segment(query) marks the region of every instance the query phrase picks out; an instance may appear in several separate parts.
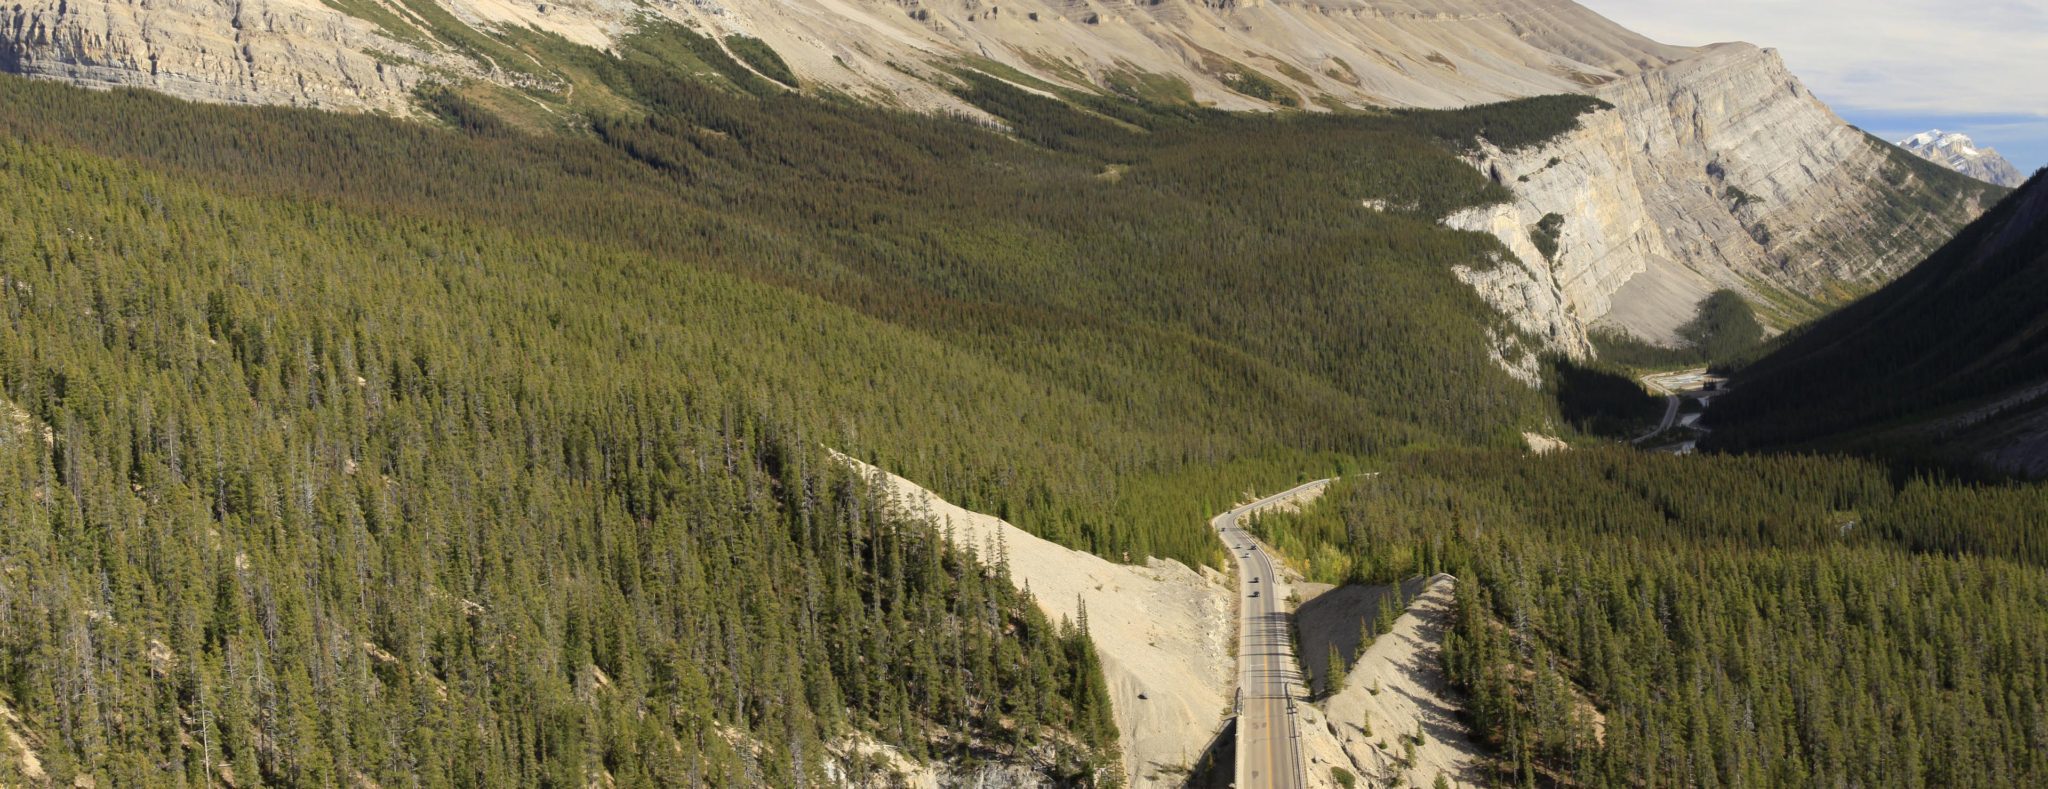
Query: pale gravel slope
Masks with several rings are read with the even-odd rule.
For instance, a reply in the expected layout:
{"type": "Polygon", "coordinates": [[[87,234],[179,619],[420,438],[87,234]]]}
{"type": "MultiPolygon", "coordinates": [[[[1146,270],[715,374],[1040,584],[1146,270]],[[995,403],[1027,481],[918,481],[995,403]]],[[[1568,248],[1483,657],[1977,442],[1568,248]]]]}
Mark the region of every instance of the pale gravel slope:
{"type": "MultiPolygon", "coordinates": [[[[1408,786],[1430,786],[1440,774],[1457,786],[1480,785],[1484,755],[1456,714],[1460,705],[1442,672],[1440,660],[1442,638],[1449,625],[1456,579],[1443,574],[1412,584],[1419,592],[1388,633],[1378,636],[1351,667],[1342,690],[1318,704],[1327,721],[1316,732],[1314,753],[1328,762],[1348,765],[1373,786],[1385,786],[1398,779],[1408,786]],[[1403,739],[1419,728],[1426,734],[1412,767],[1402,768],[1403,739]]],[[[1357,621],[1375,614],[1376,595],[1351,595],[1347,605],[1326,606],[1301,624],[1305,642],[1329,643],[1309,637],[1309,631],[1352,632],[1350,640],[1340,639],[1340,647],[1355,648],[1357,621]]]]}
{"type": "Polygon", "coordinates": [[[12,709],[0,703],[0,759],[10,760],[14,772],[24,779],[33,783],[47,782],[47,777],[38,755],[28,742],[17,729],[22,723],[12,709]]]}
{"type": "Polygon", "coordinates": [[[1221,575],[1206,570],[1198,572],[1176,562],[1151,558],[1145,566],[1121,565],[1043,540],[997,518],[958,507],[910,481],[839,454],[843,461],[871,475],[907,513],[932,517],[957,543],[988,560],[995,555],[998,539],[1007,551],[1013,582],[1028,587],[1043,610],[1054,619],[1075,617],[1080,602],[1085,600],[1091,632],[1104,666],[1131,786],[1177,786],[1179,775],[1162,770],[1194,763],[1228,712],[1235,666],[1229,645],[1235,633],[1232,588],[1221,575]]]}

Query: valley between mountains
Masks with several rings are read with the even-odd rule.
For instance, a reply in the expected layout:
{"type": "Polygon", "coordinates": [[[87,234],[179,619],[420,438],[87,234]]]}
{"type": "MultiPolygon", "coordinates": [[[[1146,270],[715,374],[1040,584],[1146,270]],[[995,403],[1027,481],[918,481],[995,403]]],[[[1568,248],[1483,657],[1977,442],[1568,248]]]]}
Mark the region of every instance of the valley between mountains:
{"type": "Polygon", "coordinates": [[[206,786],[2022,786],[2048,783],[2048,497],[2044,492],[2043,179],[1994,178],[1949,134],[1896,146],[1843,122],[1768,46],[1660,44],[1566,0],[695,0],[34,1],[0,11],[0,786],[206,786]]]}

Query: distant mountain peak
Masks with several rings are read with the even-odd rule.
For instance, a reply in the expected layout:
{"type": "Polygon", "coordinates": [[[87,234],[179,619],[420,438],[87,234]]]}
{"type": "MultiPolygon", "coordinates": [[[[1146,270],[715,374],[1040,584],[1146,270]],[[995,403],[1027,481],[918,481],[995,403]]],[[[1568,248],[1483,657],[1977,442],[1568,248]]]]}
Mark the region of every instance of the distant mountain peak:
{"type": "Polygon", "coordinates": [[[1928,160],[1941,164],[1971,177],[2002,186],[2017,187],[2026,180],[2024,174],[1992,148],[1979,148],[1967,134],[1935,129],[1898,141],[1899,146],[1928,160]]]}

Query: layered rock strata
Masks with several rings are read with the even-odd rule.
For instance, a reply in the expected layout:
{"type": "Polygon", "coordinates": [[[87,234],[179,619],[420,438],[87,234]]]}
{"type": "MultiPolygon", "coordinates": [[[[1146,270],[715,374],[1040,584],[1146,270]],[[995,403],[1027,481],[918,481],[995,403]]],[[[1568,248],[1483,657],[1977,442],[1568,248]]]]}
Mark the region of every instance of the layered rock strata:
{"type": "Polygon", "coordinates": [[[0,8],[0,70],[68,81],[92,87],[139,87],[201,101],[312,106],[331,109],[405,111],[412,87],[428,76],[423,64],[441,59],[427,50],[392,39],[371,22],[342,13],[315,0],[47,0],[0,8]]]}
{"type": "Polygon", "coordinates": [[[916,108],[954,107],[957,100],[933,79],[932,64],[959,61],[994,62],[1040,81],[1084,88],[1118,86],[1235,109],[1259,109],[1282,103],[1314,108],[1345,105],[1452,106],[1584,89],[1682,57],[1688,50],[1657,44],[1566,0],[875,0],[694,0],[688,3],[579,0],[25,0],[0,12],[0,70],[106,86],[143,87],[197,100],[400,111],[419,80],[477,77],[512,84],[533,76],[465,43],[461,25],[487,35],[533,27],[601,50],[649,18],[674,20],[715,36],[743,34],[767,40],[807,83],[916,108]]]}
{"type": "Polygon", "coordinates": [[[1721,44],[1665,67],[1642,72],[1592,90],[1614,107],[1584,116],[1579,129],[1541,146],[1512,152],[1487,147],[1471,164],[1516,192],[1513,202],[1452,215],[1448,225],[1494,234],[1514,257],[1459,272],[1523,331],[1574,357],[1589,354],[1588,329],[1604,324],[1662,344],[1674,344],[1676,329],[1693,316],[1697,302],[1721,287],[1743,292],[1780,328],[1835,301],[1889,281],[1983,209],[1974,200],[1944,202],[1937,188],[1894,159],[1899,154],[1842,121],[1792,75],[1775,52],[1744,44],[1721,44]],[[1563,218],[1554,254],[1545,257],[1530,237],[1541,221],[1553,213],[1563,218]],[[1891,211],[1890,206],[1937,205],[1933,211],[1891,211]]]}

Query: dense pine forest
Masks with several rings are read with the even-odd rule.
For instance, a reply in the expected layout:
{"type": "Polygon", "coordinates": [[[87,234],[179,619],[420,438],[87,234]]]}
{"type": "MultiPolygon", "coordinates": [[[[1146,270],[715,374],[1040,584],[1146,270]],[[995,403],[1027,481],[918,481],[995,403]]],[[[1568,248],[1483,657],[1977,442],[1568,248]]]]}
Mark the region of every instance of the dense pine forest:
{"type": "MultiPolygon", "coordinates": [[[[917,759],[1022,763],[1071,785],[1118,784],[1117,734],[1087,622],[1050,621],[1001,568],[1002,545],[963,545],[832,458],[842,450],[1065,545],[1118,560],[1225,564],[1205,519],[1245,494],[1335,472],[1347,478],[1326,504],[1260,525],[1312,577],[1377,582],[1440,569],[1465,577],[1448,662],[1505,783],[2026,785],[2048,781],[2044,664],[2048,504],[2035,488],[1969,485],[1831,457],[1661,457],[1612,448],[1524,458],[1520,431],[1624,433],[1660,406],[1611,373],[1557,364],[1545,388],[1515,382],[1492,357],[1517,334],[1450,272],[1500,252],[1492,237],[1443,229],[1438,217],[1510,196],[1456,157],[1482,139],[1512,149],[1567,131],[1597,100],[1556,96],[1446,112],[1232,115],[1176,102],[1078,94],[962,62],[955,90],[977,114],[934,118],[791,89],[797,79],[767,44],[652,25],[603,53],[529,30],[476,46],[546,49],[567,91],[545,106],[485,85],[425,88],[414,119],[218,106],[0,77],[0,728],[24,738],[53,784],[89,778],[101,786],[813,786],[873,768],[875,740],[917,759]]],[[[1695,323],[1686,362],[1748,353],[1759,330],[1747,307],[1724,299],[1695,323]]],[[[16,760],[0,759],[0,786],[27,782],[16,760]]]]}
{"type": "Polygon", "coordinates": [[[843,449],[1066,544],[1114,558],[1219,561],[1202,519],[1238,494],[1411,444],[1508,445],[1516,427],[1557,418],[1544,394],[1508,379],[1487,355],[1498,319],[1448,272],[1494,249],[1491,238],[1440,229],[1437,215],[1505,195],[1454,158],[1478,134],[1521,145],[1568,128],[1590,99],[1545,99],[1451,113],[1254,117],[1082,97],[1057,102],[963,70],[960,93],[1006,125],[913,115],[770,87],[685,31],[653,29],[608,54],[583,50],[588,113],[550,128],[459,89],[423,93],[428,121],[222,106],[0,78],[0,463],[0,703],[56,783],[90,775],[101,785],[811,785],[862,761],[843,747],[857,731],[921,757],[1025,761],[1064,781],[1116,783],[1116,736],[1085,623],[1052,622],[974,547],[892,506],[827,455],[843,449]]]}
{"type": "MultiPolygon", "coordinates": [[[[1214,560],[1214,542],[1186,526],[1249,484],[1270,485],[1331,466],[1330,454],[1360,455],[1417,442],[1512,443],[1514,426],[1550,420],[1548,400],[1499,373],[1486,351],[1497,318],[1447,271],[1494,248],[1484,235],[1445,231],[1433,221],[1446,210],[1506,196],[1448,152],[1486,129],[1525,143],[1567,128],[1594,100],[1567,96],[1457,112],[1361,117],[1245,116],[1097,100],[1098,110],[1045,99],[985,78],[964,81],[962,92],[1016,127],[1012,137],[963,123],[686,77],[665,64],[692,34],[660,30],[637,35],[620,60],[590,52],[594,70],[652,110],[595,117],[586,134],[523,135],[453,92],[430,97],[460,133],[414,123],[280,109],[202,107],[140,92],[94,95],[43,83],[5,81],[0,133],[25,144],[115,160],[189,188],[260,201],[308,202],[381,224],[417,223],[465,237],[500,230],[507,245],[557,245],[561,267],[603,269],[607,295],[625,308],[663,312],[692,338],[715,334],[669,298],[676,279],[720,272],[832,304],[870,334],[916,339],[897,362],[849,346],[891,341],[821,337],[804,349],[728,333],[704,377],[815,417],[816,440],[877,460],[975,509],[1007,514],[1029,529],[1099,553],[1214,560]],[[1404,208],[1384,214],[1360,206],[1368,198],[1404,208]],[[941,379],[903,365],[949,370],[941,379]]],[[[534,266],[497,270],[536,252],[494,250],[480,239],[473,253],[507,292],[528,294],[534,266]]]]}
{"type": "Polygon", "coordinates": [[[514,238],[488,229],[226,197],[88,157],[6,143],[0,150],[0,181],[16,208],[0,238],[8,319],[0,344],[10,406],[24,414],[1,443],[8,473],[0,570],[0,675],[6,703],[51,738],[39,750],[54,777],[85,771],[118,785],[399,782],[469,785],[584,785],[602,774],[627,783],[789,785],[815,778],[823,741],[857,725],[920,754],[974,745],[1043,750],[1076,776],[1115,752],[1088,640],[1043,616],[999,577],[909,513],[893,512],[823,452],[786,405],[722,389],[721,354],[799,355],[775,342],[843,343],[855,361],[869,326],[810,301],[720,275],[664,277],[604,250],[514,238]],[[655,304],[613,300],[609,295],[660,288],[655,304]],[[689,333],[667,314],[705,321],[719,331],[689,333]]]}
{"type": "Polygon", "coordinates": [[[1380,583],[1440,570],[1461,576],[1456,617],[1445,643],[1445,668],[1467,696],[1465,715],[1496,754],[1497,779],[1503,784],[1696,785],[2026,786],[2048,781],[2048,607],[2047,497],[2034,487],[1965,485],[1932,478],[1897,479],[1883,466],[1855,460],[1789,456],[1673,456],[1613,447],[1576,450],[1544,457],[1469,450],[1404,453],[1369,475],[1343,482],[1328,502],[1299,515],[1269,515],[1258,528],[1315,578],[1380,583]]]}

